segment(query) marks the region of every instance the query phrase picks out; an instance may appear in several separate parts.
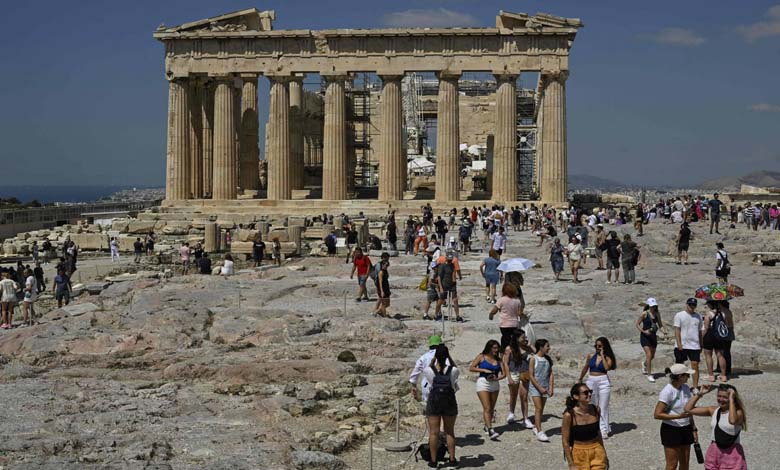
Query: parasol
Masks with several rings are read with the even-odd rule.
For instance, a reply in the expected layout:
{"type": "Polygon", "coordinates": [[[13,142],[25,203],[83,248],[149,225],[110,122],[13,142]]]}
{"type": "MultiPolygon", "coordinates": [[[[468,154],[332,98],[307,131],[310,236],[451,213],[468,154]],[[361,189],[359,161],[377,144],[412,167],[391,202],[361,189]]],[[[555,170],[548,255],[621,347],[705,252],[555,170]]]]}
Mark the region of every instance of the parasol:
{"type": "Polygon", "coordinates": [[[735,297],[739,297],[744,295],[743,289],[733,284],[727,284],[711,283],[697,289],[694,297],[708,301],[715,301],[730,300],[735,297]]]}
{"type": "Polygon", "coordinates": [[[500,263],[497,268],[499,271],[508,272],[524,271],[530,269],[537,264],[533,261],[528,259],[522,258],[513,258],[500,263]]]}

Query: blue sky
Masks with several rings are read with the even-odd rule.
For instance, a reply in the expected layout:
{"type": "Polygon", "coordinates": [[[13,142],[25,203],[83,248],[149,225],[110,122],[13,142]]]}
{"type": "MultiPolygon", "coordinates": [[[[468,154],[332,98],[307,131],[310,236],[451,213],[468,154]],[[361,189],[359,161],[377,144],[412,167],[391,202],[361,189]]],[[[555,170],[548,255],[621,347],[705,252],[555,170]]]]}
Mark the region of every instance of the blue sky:
{"type": "MultiPolygon", "coordinates": [[[[537,1],[513,2],[450,0],[420,2],[328,1],[271,1],[260,4],[243,1],[127,1],[63,0],[6,3],[0,21],[0,156],[6,184],[107,184],[162,185],[164,181],[167,85],[163,75],[163,46],[150,36],[158,24],[174,25],[252,6],[276,10],[275,29],[401,26],[492,25],[499,9],[532,13],[539,11],[582,19],[585,23],[572,50],[567,94],[570,173],[590,174],[636,184],[685,184],[732,173],[741,174],[760,169],[780,170],[780,0],[728,2],[703,1],[537,1]]],[[[262,94],[259,108],[267,110],[267,97],[262,94]]]]}

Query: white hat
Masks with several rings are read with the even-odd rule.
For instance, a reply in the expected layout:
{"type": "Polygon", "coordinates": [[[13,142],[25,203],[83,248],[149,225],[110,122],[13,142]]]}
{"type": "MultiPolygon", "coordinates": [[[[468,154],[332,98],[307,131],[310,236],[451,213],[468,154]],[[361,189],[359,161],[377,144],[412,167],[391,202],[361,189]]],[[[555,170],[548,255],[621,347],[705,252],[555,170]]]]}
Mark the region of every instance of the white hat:
{"type": "Polygon", "coordinates": [[[455,241],[455,237],[454,236],[450,236],[449,240],[450,242],[454,242],[455,241]]]}
{"type": "Polygon", "coordinates": [[[683,364],[675,364],[669,368],[672,375],[677,375],[677,376],[685,374],[692,375],[696,372],[694,370],[683,364]]]}
{"type": "Polygon", "coordinates": [[[649,307],[658,306],[658,304],[655,298],[654,298],[651,297],[646,300],[646,303],[649,307]]]}

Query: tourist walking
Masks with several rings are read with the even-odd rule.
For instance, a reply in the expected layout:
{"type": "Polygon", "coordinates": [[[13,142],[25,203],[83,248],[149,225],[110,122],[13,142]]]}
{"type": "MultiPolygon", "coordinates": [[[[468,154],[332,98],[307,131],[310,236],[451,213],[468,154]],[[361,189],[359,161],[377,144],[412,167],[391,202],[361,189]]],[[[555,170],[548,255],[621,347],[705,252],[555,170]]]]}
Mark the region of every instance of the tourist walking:
{"type": "Polygon", "coordinates": [[[28,268],[24,271],[26,276],[23,296],[22,308],[23,314],[23,325],[32,325],[35,318],[34,304],[37,300],[39,289],[37,280],[33,274],[32,270],[28,268]]]}
{"type": "Polygon", "coordinates": [[[528,418],[528,396],[530,379],[529,366],[529,360],[534,351],[529,345],[527,337],[522,329],[516,329],[513,333],[507,346],[504,350],[502,358],[508,373],[509,405],[509,412],[507,416],[507,423],[512,424],[517,421],[515,416],[517,400],[519,394],[522,417],[522,424],[528,429],[532,429],[533,425],[528,418]]]}
{"type": "Polygon", "coordinates": [[[417,255],[422,247],[423,251],[428,247],[428,229],[426,225],[418,223],[415,230],[416,237],[414,243],[414,254],[417,255]]]}
{"type": "Polygon", "coordinates": [[[479,374],[476,384],[476,388],[477,394],[483,409],[483,430],[490,439],[496,439],[500,436],[493,427],[493,422],[495,411],[495,407],[498,397],[500,388],[499,381],[506,377],[507,373],[506,367],[500,357],[500,346],[497,340],[489,340],[486,344],[481,353],[477,355],[470,365],[470,371],[479,374]]]}
{"type": "Polygon", "coordinates": [[[253,240],[253,244],[252,248],[253,254],[253,267],[258,267],[262,265],[262,262],[265,256],[266,246],[262,239],[262,235],[258,232],[255,236],[253,240]]]}
{"type": "Polygon", "coordinates": [[[673,323],[675,334],[675,348],[674,352],[676,364],[682,364],[688,359],[693,372],[693,386],[695,391],[698,387],[699,383],[699,365],[701,354],[703,320],[701,315],[695,311],[698,303],[695,298],[689,298],[686,302],[685,310],[679,312],[675,315],[673,323]]]}
{"type": "Polygon", "coordinates": [[[182,274],[187,275],[189,270],[191,253],[191,250],[188,242],[184,242],[180,248],[180,255],[182,266],[182,274]]]}
{"type": "Polygon", "coordinates": [[[585,384],[579,383],[572,387],[566,401],[565,409],[562,416],[561,436],[565,460],[570,470],[606,470],[609,466],[608,458],[603,443],[603,439],[599,432],[599,420],[600,412],[599,407],[591,403],[592,390],[585,384]]]}
{"type": "Polygon", "coordinates": [[[579,283],[578,274],[581,259],[584,251],[578,237],[572,236],[566,249],[565,253],[569,262],[574,283],[579,283]]]}
{"type": "Polygon", "coordinates": [[[560,281],[560,275],[563,270],[564,264],[564,255],[565,249],[562,245],[559,237],[555,237],[552,244],[550,248],[550,259],[552,270],[554,274],[555,281],[560,281]]]}
{"type": "Polygon", "coordinates": [[[496,303],[496,287],[501,279],[501,272],[497,269],[501,262],[499,253],[496,250],[490,249],[488,257],[485,258],[480,266],[480,272],[485,280],[486,294],[486,301],[492,303],[496,303]]]}
{"type": "Polygon", "coordinates": [[[638,245],[632,241],[630,234],[625,234],[621,246],[621,265],[623,270],[624,280],[623,284],[631,284],[635,282],[635,267],[638,262],[639,254],[638,245]]]}
{"type": "Polygon", "coordinates": [[[719,195],[718,193],[714,193],[713,198],[709,200],[708,204],[710,213],[710,234],[714,233],[713,232],[713,227],[716,234],[720,234],[719,229],[720,216],[722,204],[718,197],[719,195]]]}
{"type": "Polygon", "coordinates": [[[412,371],[409,377],[409,382],[411,385],[411,391],[412,397],[416,400],[421,400],[424,405],[427,401],[430,388],[430,383],[423,374],[424,369],[429,366],[431,362],[434,358],[437,347],[442,344],[442,338],[438,335],[433,335],[428,338],[428,350],[418,358],[412,371]],[[418,389],[418,379],[420,382],[420,386],[418,389]]]}
{"type": "Polygon", "coordinates": [[[501,337],[501,352],[509,345],[511,337],[519,326],[519,317],[523,316],[523,307],[522,303],[518,297],[517,290],[511,283],[504,283],[502,287],[502,296],[496,303],[489,313],[489,319],[492,321],[495,315],[499,314],[501,337]]]}
{"type": "Polygon", "coordinates": [[[53,293],[58,304],[58,308],[61,308],[63,304],[68,305],[70,301],[70,294],[72,288],[70,278],[66,273],[64,269],[60,268],[57,275],[54,278],[53,289],[53,293]]]}
{"type": "Polygon", "coordinates": [[[681,263],[688,264],[688,256],[689,244],[692,237],[692,233],[687,222],[683,222],[678,233],[677,240],[677,259],[676,264],[680,265],[681,263]]]}
{"type": "Polygon", "coordinates": [[[40,250],[37,241],[33,241],[31,247],[32,259],[33,263],[38,263],[39,261],[39,254],[40,250]]]}
{"type": "Polygon", "coordinates": [[[388,274],[389,261],[383,258],[380,262],[380,269],[377,275],[377,279],[376,283],[378,295],[378,300],[375,315],[382,317],[388,317],[387,309],[390,305],[390,298],[391,294],[389,282],[389,272],[388,274]]]}
{"type": "Polygon", "coordinates": [[[600,425],[601,435],[604,439],[608,438],[611,431],[611,427],[609,421],[609,404],[611,393],[611,384],[608,372],[617,368],[615,356],[607,337],[599,337],[594,344],[595,352],[591,353],[586,357],[585,364],[582,368],[578,382],[582,383],[586,373],[589,379],[585,382],[587,386],[592,392],[592,400],[593,404],[598,406],[600,411],[600,425]]]}
{"type": "Polygon", "coordinates": [[[603,229],[603,225],[601,223],[597,223],[595,231],[596,239],[594,249],[594,256],[596,257],[598,264],[597,270],[605,270],[604,264],[603,255],[605,244],[607,240],[607,232],[603,229]]]}
{"type": "Polygon", "coordinates": [[[2,318],[0,324],[0,328],[4,329],[8,329],[12,328],[13,322],[13,310],[17,300],[17,293],[19,290],[19,284],[11,278],[11,274],[8,270],[2,273],[2,280],[0,280],[0,310],[2,318]]]}
{"type": "Polygon", "coordinates": [[[351,270],[350,279],[352,279],[357,271],[358,279],[358,292],[355,301],[360,302],[361,300],[370,301],[369,297],[367,293],[367,288],[366,283],[368,278],[369,270],[371,269],[372,265],[370,258],[366,255],[364,255],[362,249],[359,247],[355,247],[354,251],[352,272],[351,270]]]}
{"type": "Polygon", "coordinates": [[[282,260],[281,243],[278,237],[274,237],[272,241],[272,255],[273,261],[275,266],[281,266],[282,260]]]}
{"type": "Polygon", "coordinates": [[[118,262],[119,260],[119,242],[116,237],[112,237],[110,241],[110,248],[111,258],[112,262],[118,262]]]}
{"type": "Polygon", "coordinates": [[[156,239],[156,237],[153,231],[151,231],[146,235],[145,240],[146,252],[147,256],[150,256],[154,254],[154,247],[156,239]]]}
{"type": "Polygon", "coordinates": [[[716,389],[714,386],[705,384],[699,393],[692,396],[685,406],[685,410],[694,416],[701,416],[710,417],[712,431],[710,437],[710,442],[705,455],[704,466],[705,470],[747,470],[745,453],[740,441],[741,432],[747,429],[747,420],[745,406],[736,388],[728,384],[720,384],[716,389]],[[717,390],[717,406],[696,407],[698,400],[713,390],[717,390]]]}
{"type": "Polygon", "coordinates": [[[42,269],[40,262],[36,264],[33,270],[33,274],[37,281],[38,293],[44,292],[46,290],[46,286],[43,267],[42,269]]]}
{"type": "Polygon", "coordinates": [[[554,375],[552,370],[553,362],[549,356],[550,348],[549,342],[545,339],[540,339],[535,342],[535,347],[536,353],[530,358],[529,363],[530,380],[529,393],[533,401],[535,409],[534,424],[534,432],[538,440],[542,442],[549,442],[549,437],[541,430],[541,424],[544,408],[547,398],[553,397],[554,393],[554,375]]]}
{"type": "Polygon", "coordinates": [[[437,302],[437,310],[440,310],[445,301],[451,304],[456,316],[456,321],[463,322],[464,320],[460,315],[457,286],[457,281],[462,278],[460,271],[458,260],[454,258],[454,252],[448,250],[445,256],[437,258],[437,274],[438,280],[439,298],[437,302]]]}
{"type": "Polygon", "coordinates": [[[666,374],[669,375],[670,381],[661,391],[654,410],[654,418],[662,421],[660,432],[661,440],[664,450],[666,465],[666,470],[689,470],[690,446],[696,441],[698,436],[691,418],[691,412],[684,410],[692,395],[692,390],[686,383],[691,375],[698,373],[682,364],[676,364],[666,369],[666,374]]]}
{"type": "Polygon", "coordinates": [[[619,283],[620,267],[621,245],[617,233],[614,231],[610,231],[608,240],[605,243],[604,251],[606,251],[607,257],[607,284],[611,284],[613,271],[614,271],[614,283],[619,283]]]}
{"type": "Polygon", "coordinates": [[[437,453],[439,446],[439,432],[442,426],[446,435],[447,447],[449,456],[448,465],[454,468],[458,463],[455,455],[456,445],[454,428],[458,412],[456,393],[459,389],[458,383],[459,371],[451,358],[447,347],[443,344],[439,344],[435,349],[434,358],[423,371],[424,378],[430,385],[430,391],[426,403],[425,414],[427,418],[429,441],[429,447],[431,455],[430,467],[436,468],[438,464],[437,459],[437,453]]]}
{"type": "Polygon", "coordinates": [[[723,242],[719,242],[715,244],[717,249],[716,256],[716,266],[715,273],[719,283],[728,284],[728,277],[731,272],[731,264],[723,242]]]}
{"type": "Polygon", "coordinates": [[[430,264],[427,276],[426,295],[423,310],[423,320],[430,320],[434,318],[440,318],[441,312],[441,307],[438,302],[439,298],[439,281],[436,267],[438,263],[434,260],[430,264]],[[429,312],[431,304],[435,305],[435,310],[434,317],[429,316],[429,312]]]}
{"type": "Polygon", "coordinates": [[[646,376],[648,381],[655,382],[655,378],[652,371],[652,362],[655,356],[658,342],[657,332],[664,327],[656,299],[651,297],[647,300],[635,324],[640,333],[640,344],[645,354],[645,358],[641,366],[642,373],[646,376]]]}
{"type": "Polygon", "coordinates": [[[491,236],[492,242],[492,249],[496,251],[500,257],[506,249],[507,236],[505,235],[503,226],[499,226],[496,232],[491,236]]]}

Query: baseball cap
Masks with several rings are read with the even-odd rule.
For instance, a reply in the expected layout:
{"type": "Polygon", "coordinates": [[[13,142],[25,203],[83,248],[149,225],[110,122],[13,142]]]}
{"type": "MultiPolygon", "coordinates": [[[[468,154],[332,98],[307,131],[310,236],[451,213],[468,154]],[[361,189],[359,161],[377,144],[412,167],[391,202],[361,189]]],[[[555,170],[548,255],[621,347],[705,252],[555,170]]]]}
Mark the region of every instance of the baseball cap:
{"type": "Polygon", "coordinates": [[[676,375],[681,375],[685,374],[692,375],[696,372],[694,370],[683,364],[673,364],[669,369],[671,374],[676,375]]]}
{"type": "Polygon", "coordinates": [[[452,260],[454,257],[454,253],[452,250],[448,250],[446,253],[446,259],[448,260],[452,260]]]}
{"type": "Polygon", "coordinates": [[[442,340],[440,336],[438,335],[433,335],[429,337],[429,346],[436,346],[442,344],[442,340]]]}
{"type": "Polygon", "coordinates": [[[698,303],[697,299],[692,297],[690,298],[688,298],[686,302],[687,305],[696,306],[698,303]]]}
{"type": "Polygon", "coordinates": [[[654,306],[658,306],[658,304],[655,298],[650,297],[650,298],[647,299],[646,304],[651,307],[654,306]]]}
{"type": "Polygon", "coordinates": [[[454,236],[450,236],[449,239],[450,242],[454,242],[455,241],[455,237],[454,236]]]}

